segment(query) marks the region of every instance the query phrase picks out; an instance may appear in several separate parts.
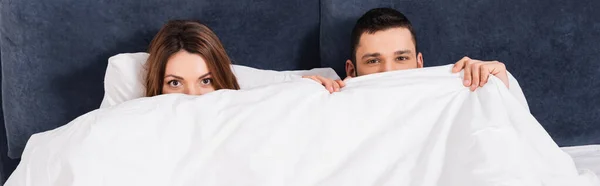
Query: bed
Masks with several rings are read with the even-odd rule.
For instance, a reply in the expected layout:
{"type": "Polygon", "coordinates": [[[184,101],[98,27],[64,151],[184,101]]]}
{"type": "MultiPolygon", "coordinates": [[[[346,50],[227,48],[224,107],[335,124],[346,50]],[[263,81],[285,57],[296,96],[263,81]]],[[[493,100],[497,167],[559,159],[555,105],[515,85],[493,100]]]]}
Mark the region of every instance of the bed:
{"type": "Polygon", "coordinates": [[[597,41],[600,36],[600,16],[597,12],[600,1],[563,1],[553,0],[537,3],[511,0],[507,1],[390,1],[370,0],[350,2],[340,0],[280,1],[273,0],[259,1],[190,1],[186,0],[166,1],[133,1],[0,0],[0,54],[2,81],[2,119],[0,134],[0,161],[2,180],[6,179],[17,164],[27,141],[32,134],[53,129],[67,123],[78,116],[98,108],[104,94],[103,83],[108,57],[121,53],[145,51],[152,37],[168,19],[197,19],[211,27],[221,39],[234,63],[263,69],[282,70],[295,70],[330,67],[344,78],[344,62],[349,55],[349,35],[354,22],[362,13],[373,7],[392,7],[405,13],[415,26],[419,47],[425,57],[425,66],[435,66],[453,63],[464,56],[480,59],[502,61],[521,84],[532,114],[550,134],[556,143],[572,155],[578,165],[593,169],[599,167],[597,146],[586,146],[600,143],[600,62],[600,45],[597,41]]]}
{"type": "Polygon", "coordinates": [[[570,155],[573,159],[577,167],[590,170],[596,173],[597,176],[600,171],[600,145],[584,145],[582,146],[575,146],[563,147],[562,149],[570,155]]]}

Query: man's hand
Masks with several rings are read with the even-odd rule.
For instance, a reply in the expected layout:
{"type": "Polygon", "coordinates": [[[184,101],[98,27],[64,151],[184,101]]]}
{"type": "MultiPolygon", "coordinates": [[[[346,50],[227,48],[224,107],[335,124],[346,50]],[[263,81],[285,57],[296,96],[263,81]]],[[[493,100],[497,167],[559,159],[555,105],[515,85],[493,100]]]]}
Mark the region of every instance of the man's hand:
{"type": "Polygon", "coordinates": [[[463,82],[464,86],[469,87],[472,92],[478,87],[482,87],[488,82],[488,78],[490,74],[495,76],[501,80],[505,84],[507,88],[509,87],[508,78],[507,72],[504,63],[496,61],[484,61],[472,59],[468,57],[464,57],[455,64],[452,70],[453,74],[459,72],[464,68],[464,80],[463,82]]]}
{"type": "Polygon", "coordinates": [[[315,75],[317,76],[302,76],[302,78],[306,78],[311,79],[321,84],[331,93],[335,92],[339,92],[341,88],[342,88],[345,86],[345,82],[341,80],[335,80],[329,79],[321,76],[315,75]]]}

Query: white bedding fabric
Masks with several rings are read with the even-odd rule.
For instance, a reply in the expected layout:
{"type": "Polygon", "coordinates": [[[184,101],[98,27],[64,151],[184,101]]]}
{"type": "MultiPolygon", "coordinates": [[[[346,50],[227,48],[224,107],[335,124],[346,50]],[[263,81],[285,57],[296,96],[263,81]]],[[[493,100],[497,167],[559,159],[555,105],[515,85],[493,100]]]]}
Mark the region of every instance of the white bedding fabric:
{"type": "Polygon", "coordinates": [[[509,185],[514,186],[579,186],[598,185],[598,178],[590,171],[578,171],[569,155],[560,149],[523,105],[504,86],[497,78],[492,77],[485,87],[472,92],[462,85],[460,75],[450,73],[450,66],[375,74],[352,79],[341,92],[330,94],[320,85],[306,78],[259,88],[235,91],[224,90],[197,97],[182,95],[167,95],[133,100],[116,106],[92,111],[57,129],[32,136],[26,147],[20,164],[7,182],[6,186],[71,185],[91,186],[102,185],[171,185],[218,185],[301,186],[324,185],[475,186],[509,185]]]}
{"type": "Polygon", "coordinates": [[[596,175],[600,175],[600,145],[586,145],[584,146],[576,146],[566,147],[560,148],[564,151],[570,155],[573,159],[577,168],[582,171],[586,171],[585,170],[594,172],[596,175]]]}

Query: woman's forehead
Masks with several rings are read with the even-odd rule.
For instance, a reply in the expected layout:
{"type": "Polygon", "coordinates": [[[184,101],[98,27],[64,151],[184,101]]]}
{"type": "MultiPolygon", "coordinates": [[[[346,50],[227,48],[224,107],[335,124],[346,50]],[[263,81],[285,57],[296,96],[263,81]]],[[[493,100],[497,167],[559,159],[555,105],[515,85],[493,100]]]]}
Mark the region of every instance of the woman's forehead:
{"type": "Polygon", "coordinates": [[[205,61],[199,54],[193,54],[182,50],[174,54],[168,59],[165,72],[165,76],[170,74],[179,76],[184,77],[182,76],[187,76],[196,78],[209,72],[209,70],[205,61]]]}

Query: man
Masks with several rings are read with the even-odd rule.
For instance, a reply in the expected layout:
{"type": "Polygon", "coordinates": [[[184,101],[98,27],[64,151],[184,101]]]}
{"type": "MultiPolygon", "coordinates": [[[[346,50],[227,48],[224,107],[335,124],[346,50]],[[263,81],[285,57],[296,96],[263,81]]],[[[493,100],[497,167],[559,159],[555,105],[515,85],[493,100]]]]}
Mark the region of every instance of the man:
{"type": "MultiPolygon", "coordinates": [[[[399,70],[419,68],[423,68],[423,55],[418,50],[415,32],[410,22],[402,13],[390,8],[375,8],[367,12],[359,18],[354,27],[351,35],[352,53],[351,59],[348,59],[345,66],[347,78],[346,79],[363,75],[399,70]]],[[[457,73],[464,69],[464,85],[473,91],[478,87],[484,86],[487,82],[490,74],[499,78],[508,87],[508,77],[505,65],[497,61],[483,61],[471,59],[469,57],[465,57],[454,64],[453,73],[457,73]]],[[[318,76],[306,76],[321,83],[331,92],[337,92],[340,88],[346,86],[343,80],[332,80],[318,76]]]]}

